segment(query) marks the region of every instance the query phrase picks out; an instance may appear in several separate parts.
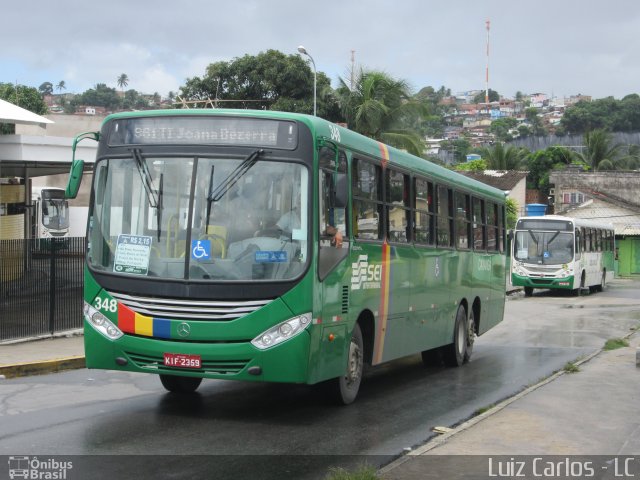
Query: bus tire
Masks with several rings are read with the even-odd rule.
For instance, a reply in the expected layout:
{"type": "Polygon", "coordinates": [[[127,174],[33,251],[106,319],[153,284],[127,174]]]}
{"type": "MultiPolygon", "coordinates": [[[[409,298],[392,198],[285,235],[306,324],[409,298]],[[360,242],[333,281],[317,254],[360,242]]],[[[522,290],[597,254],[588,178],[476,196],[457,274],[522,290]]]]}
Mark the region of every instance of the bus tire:
{"type": "Polygon", "coordinates": [[[475,315],[473,308],[471,308],[469,316],[467,320],[467,332],[466,345],[463,359],[463,363],[468,363],[470,360],[473,352],[473,348],[476,336],[475,315]]]}
{"type": "Polygon", "coordinates": [[[525,285],[524,290],[525,297],[531,297],[533,293],[533,287],[526,286],[525,285]]]}
{"type": "Polygon", "coordinates": [[[160,380],[164,388],[170,392],[179,393],[194,393],[202,382],[202,378],[196,377],[187,377],[172,375],[160,374],[160,380]]]}
{"type": "Polygon", "coordinates": [[[586,275],[584,271],[583,271],[581,275],[581,277],[580,286],[576,289],[574,290],[574,294],[577,296],[581,296],[583,292],[582,292],[585,287],[586,279],[586,275]]]}
{"type": "Polygon", "coordinates": [[[463,305],[460,305],[457,312],[453,332],[453,342],[445,347],[444,354],[444,361],[447,366],[452,367],[460,367],[464,362],[467,344],[468,331],[467,324],[467,317],[465,309],[463,305]]]}
{"type": "Polygon", "coordinates": [[[603,292],[605,287],[606,281],[606,270],[603,270],[600,284],[597,287],[597,291],[599,292],[603,292]]]}
{"type": "Polygon", "coordinates": [[[353,403],[356,399],[363,376],[364,360],[363,338],[359,324],[356,323],[351,336],[347,357],[347,361],[345,374],[337,378],[327,381],[328,392],[330,399],[340,405],[347,405],[353,403]]]}

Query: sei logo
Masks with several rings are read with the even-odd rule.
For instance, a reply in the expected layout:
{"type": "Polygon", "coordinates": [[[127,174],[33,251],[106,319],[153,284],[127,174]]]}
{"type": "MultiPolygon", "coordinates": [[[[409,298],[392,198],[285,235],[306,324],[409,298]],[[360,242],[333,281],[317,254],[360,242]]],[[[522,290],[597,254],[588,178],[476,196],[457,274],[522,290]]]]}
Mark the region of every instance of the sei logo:
{"type": "Polygon", "coordinates": [[[482,258],[478,260],[477,267],[479,271],[491,271],[491,260],[487,258],[482,258]]]}
{"type": "Polygon", "coordinates": [[[357,262],[352,264],[352,271],[351,286],[352,290],[381,288],[382,269],[382,264],[369,264],[368,259],[368,255],[360,255],[357,262]]]}
{"type": "Polygon", "coordinates": [[[114,299],[106,299],[108,298],[103,299],[98,296],[95,300],[94,305],[96,309],[113,313],[117,313],[117,301],[114,299]]]}
{"type": "Polygon", "coordinates": [[[331,140],[338,142],[340,143],[341,139],[339,128],[335,125],[329,125],[329,126],[331,133],[331,140]]]}

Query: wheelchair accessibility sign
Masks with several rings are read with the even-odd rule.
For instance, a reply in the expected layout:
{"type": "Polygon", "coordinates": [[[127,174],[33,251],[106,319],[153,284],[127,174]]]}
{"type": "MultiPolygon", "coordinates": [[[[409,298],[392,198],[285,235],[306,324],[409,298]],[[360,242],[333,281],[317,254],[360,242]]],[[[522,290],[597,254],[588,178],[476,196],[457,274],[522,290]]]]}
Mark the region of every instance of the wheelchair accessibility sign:
{"type": "Polygon", "coordinates": [[[197,260],[209,260],[211,257],[211,240],[192,240],[191,245],[191,258],[197,260]]]}

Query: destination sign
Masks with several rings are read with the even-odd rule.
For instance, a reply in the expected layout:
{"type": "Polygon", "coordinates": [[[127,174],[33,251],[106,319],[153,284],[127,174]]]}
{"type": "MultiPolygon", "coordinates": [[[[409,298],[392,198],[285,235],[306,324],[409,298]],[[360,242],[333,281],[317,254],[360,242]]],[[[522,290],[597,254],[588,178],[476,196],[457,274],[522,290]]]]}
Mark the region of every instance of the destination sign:
{"type": "Polygon", "coordinates": [[[297,143],[297,126],[295,122],[267,119],[230,117],[226,116],[196,116],[192,117],[174,116],[165,117],[132,118],[113,120],[109,136],[109,146],[161,144],[181,145],[194,144],[248,146],[257,147],[269,147],[290,150],[296,149],[297,143]]]}
{"type": "Polygon", "coordinates": [[[517,222],[516,230],[532,230],[555,231],[573,231],[573,225],[571,221],[555,220],[544,220],[522,219],[517,222]]]}

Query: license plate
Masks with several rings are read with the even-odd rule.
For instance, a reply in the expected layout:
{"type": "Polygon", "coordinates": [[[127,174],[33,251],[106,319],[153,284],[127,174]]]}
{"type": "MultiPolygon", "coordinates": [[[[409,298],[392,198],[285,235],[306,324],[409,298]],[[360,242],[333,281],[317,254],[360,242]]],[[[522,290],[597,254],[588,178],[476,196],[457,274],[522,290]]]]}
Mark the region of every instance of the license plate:
{"type": "Polygon", "coordinates": [[[177,354],[175,353],[164,353],[164,365],[171,367],[185,368],[200,369],[202,364],[200,355],[177,354]]]}

